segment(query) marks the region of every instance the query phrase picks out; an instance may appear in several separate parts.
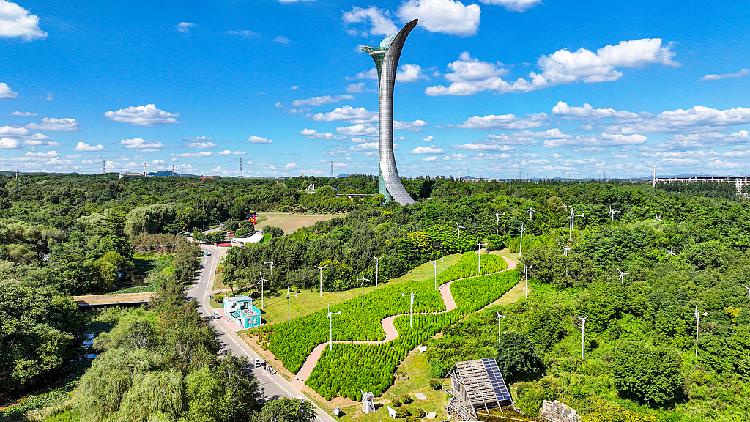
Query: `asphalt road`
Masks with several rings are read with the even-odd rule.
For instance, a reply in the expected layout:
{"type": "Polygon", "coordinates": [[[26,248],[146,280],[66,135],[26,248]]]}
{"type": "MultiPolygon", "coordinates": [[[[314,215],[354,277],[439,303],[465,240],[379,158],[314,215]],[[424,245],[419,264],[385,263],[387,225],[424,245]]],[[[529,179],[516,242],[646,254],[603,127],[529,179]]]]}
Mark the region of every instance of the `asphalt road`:
{"type": "MultiPolygon", "coordinates": [[[[226,253],[227,248],[222,248],[211,245],[200,245],[205,254],[202,258],[200,274],[195,283],[188,291],[188,296],[196,299],[199,306],[199,312],[203,315],[211,315],[214,311],[211,307],[209,297],[213,284],[217,266],[220,260],[226,253]],[[205,252],[211,253],[209,257],[205,252]]],[[[238,328],[235,324],[222,315],[224,311],[216,310],[223,318],[208,320],[218,334],[218,338],[224,345],[223,351],[238,356],[244,356],[252,361],[260,357],[250,349],[235,332],[238,328]]],[[[262,386],[264,396],[271,399],[281,397],[299,398],[309,400],[282,377],[277,374],[270,374],[265,368],[256,368],[252,371],[262,386]]],[[[332,422],[333,418],[313,403],[316,409],[318,416],[317,420],[321,421],[332,422]]]]}

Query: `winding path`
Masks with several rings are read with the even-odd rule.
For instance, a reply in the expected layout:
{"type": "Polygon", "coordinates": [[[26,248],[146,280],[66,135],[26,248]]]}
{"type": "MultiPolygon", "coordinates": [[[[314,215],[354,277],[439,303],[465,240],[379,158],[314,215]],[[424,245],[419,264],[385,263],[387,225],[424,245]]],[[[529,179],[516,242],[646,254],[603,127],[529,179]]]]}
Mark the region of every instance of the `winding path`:
{"type": "MultiPolygon", "coordinates": [[[[310,376],[323,353],[328,342],[324,342],[315,347],[298,372],[292,382],[293,386],[300,388],[310,376]]],[[[334,341],[335,344],[350,344],[373,345],[384,344],[395,340],[398,336],[398,332],[395,327],[394,322],[396,318],[406,314],[396,314],[398,315],[389,316],[381,320],[381,324],[386,337],[382,340],[369,341],[355,340],[344,341],[340,340],[334,341]]],[[[457,306],[450,289],[451,285],[457,281],[478,277],[480,276],[471,276],[450,281],[440,285],[439,290],[442,299],[446,308],[444,311],[429,313],[420,313],[416,315],[441,314],[455,310],[457,306]]],[[[517,262],[502,255],[508,266],[500,273],[517,268],[517,262]]],[[[484,274],[481,276],[491,275],[493,274],[484,274]]]]}

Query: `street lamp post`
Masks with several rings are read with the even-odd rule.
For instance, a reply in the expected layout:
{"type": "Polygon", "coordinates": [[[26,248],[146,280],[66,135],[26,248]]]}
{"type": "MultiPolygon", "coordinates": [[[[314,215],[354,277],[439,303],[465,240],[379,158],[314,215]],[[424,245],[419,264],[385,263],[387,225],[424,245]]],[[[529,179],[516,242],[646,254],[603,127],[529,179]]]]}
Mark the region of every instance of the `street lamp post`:
{"type": "Polygon", "coordinates": [[[523,236],[525,229],[524,223],[522,221],[520,231],[519,254],[520,257],[522,254],[522,246],[523,236]]]}
{"type": "Polygon", "coordinates": [[[585,359],[585,324],[587,317],[583,316],[585,317],[578,317],[581,323],[581,355],[582,359],[585,359]]]}
{"type": "Polygon", "coordinates": [[[501,337],[501,319],[505,319],[505,315],[501,314],[500,312],[496,312],[496,314],[498,321],[498,345],[500,345],[501,337]]]}
{"type": "Polygon", "coordinates": [[[370,280],[364,277],[361,277],[356,280],[361,282],[362,295],[362,299],[364,296],[364,284],[365,282],[369,282],[370,280]]]}
{"type": "Polygon", "coordinates": [[[480,242],[478,242],[478,253],[477,251],[478,259],[478,275],[481,275],[481,250],[482,246],[485,246],[480,242]]]}
{"type": "Polygon", "coordinates": [[[319,272],[320,292],[320,297],[324,296],[323,295],[323,272],[322,274],[323,269],[327,268],[327,266],[318,266],[319,272]]]}
{"type": "Polygon", "coordinates": [[[695,348],[695,352],[696,358],[698,355],[699,342],[700,322],[700,317],[703,316],[707,316],[707,312],[700,313],[697,306],[696,306],[694,311],[694,315],[696,320],[696,335],[695,348]]]}
{"type": "MultiPolygon", "coordinates": [[[[435,259],[433,262],[432,260],[433,265],[434,279],[434,286],[435,290],[438,290],[437,279],[437,263],[435,259]]],[[[750,288],[749,290],[749,295],[750,293],[750,288]]]]}
{"type": "Polygon", "coordinates": [[[413,306],[415,297],[415,293],[413,292],[411,292],[410,297],[410,328],[413,328],[413,306]]]}
{"type": "Polygon", "coordinates": [[[375,287],[379,286],[378,285],[379,275],[379,257],[374,257],[375,263],[375,287]]]}
{"type": "Polygon", "coordinates": [[[330,305],[329,303],[328,308],[327,316],[329,320],[329,349],[332,349],[333,342],[332,339],[332,319],[334,315],[341,315],[341,311],[333,312],[332,313],[330,309],[330,305]]]}
{"type": "Polygon", "coordinates": [[[266,280],[261,276],[260,280],[259,280],[261,283],[261,308],[264,309],[265,309],[264,302],[264,283],[268,280],[266,280]]]}
{"type": "Polygon", "coordinates": [[[272,282],[273,278],[273,274],[274,262],[272,261],[267,261],[263,263],[265,264],[263,265],[269,265],[270,267],[270,276],[269,276],[272,282]]]}

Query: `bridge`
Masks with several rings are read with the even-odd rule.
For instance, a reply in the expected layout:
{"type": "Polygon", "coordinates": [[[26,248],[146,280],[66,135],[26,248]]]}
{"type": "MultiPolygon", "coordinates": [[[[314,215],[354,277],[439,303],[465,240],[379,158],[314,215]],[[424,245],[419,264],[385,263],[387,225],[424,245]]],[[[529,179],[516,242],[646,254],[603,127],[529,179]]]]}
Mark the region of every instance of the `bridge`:
{"type": "Polygon", "coordinates": [[[712,176],[677,177],[671,177],[659,178],[654,175],[652,178],[652,186],[655,187],[659,183],[731,183],[735,185],[738,195],[743,196],[748,196],[748,194],[743,192],[743,187],[750,185],[750,178],[743,176],[739,177],[733,176],[722,177],[712,176]]]}
{"type": "Polygon", "coordinates": [[[112,294],[96,295],[89,295],[73,296],[73,300],[76,302],[79,308],[97,308],[115,306],[136,306],[149,303],[156,294],[155,292],[141,292],[137,293],[112,294]]]}

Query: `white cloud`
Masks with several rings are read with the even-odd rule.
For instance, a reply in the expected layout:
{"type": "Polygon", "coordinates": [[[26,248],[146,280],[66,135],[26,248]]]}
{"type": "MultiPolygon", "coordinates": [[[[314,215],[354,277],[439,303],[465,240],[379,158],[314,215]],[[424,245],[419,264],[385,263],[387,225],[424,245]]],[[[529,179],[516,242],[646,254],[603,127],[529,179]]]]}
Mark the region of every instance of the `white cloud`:
{"type": "Polygon", "coordinates": [[[198,141],[196,142],[191,142],[186,145],[190,148],[203,149],[208,149],[217,147],[215,143],[210,141],[198,141]]]}
{"type": "Polygon", "coordinates": [[[370,142],[368,143],[360,143],[351,147],[350,149],[354,151],[373,151],[378,150],[379,146],[377,142],[370,142]]]}
{"type": "Polygon", "coordinates": [[[366,79],[377,80],[378,78],[377,70],[375,68],[371,68],[365,71],[359,72],[354,76],[354,79],[366,79]]]}
{"type": "Polygon", "coordinates": [[[47,33],[41,30],[39,26],[39,17],[35,15],[31,15],[28,11],[17,4],[6,0],[0,0],[0,38],[20,38],[29,41],[37,39],[42,39],[47,37],[47,33]]]}
{"type": "Polygon", "coordinates": [[[284,168],[288,170],[292,169],[296,169],[298,167],[297,163],[293,162],[290,162],[285,164],[284,168]]]}
{"type": "Polygon", "coordinates": [[[704,81],[712,81],[726,79],[731,79],[742,78],[750,75],[750,69],[744,68],[736,72],[719,74],[710,74],[704,75],[701,79],[704,81]]]}
{"type": "Polygon", "coordinates": [[[425,77],[422,72],[420,65],[416,64],[404,64],[398,69],[396,76],[397,81],[404,83],[412,82],[417,81],[425,77]]]}
{"type": "Polygon", "coordinates": [[[742,139],[750,139],[750,132],[747,130],[741,130],[739,131],[730,135],[731,138],[742,139]]]}
{"type": "Polygon", "coordinates": [[[29,123],[26,127],[37,130],[58,131],[75,131],[79,129],[78,122],[73,118],[53,118],[43,117],[41,123],[29,123]]]}
{"type": "Polygon", "coordinates": [[[525,92],[557,85],[579,82],[590,83],[613,81],[621,78],[623,74],[621,69],[638,67],[650,64],[677,65],[672,59],[674,55],[670,45],[663,46],[660,38],[623,41],[615,45],[608,45],[594,52],[582,48],[574,52],[565,49],[540,57],[537,63],[539,70],[530,72],[527,79],[521,78],[509,82],[502,77],[508,72],[501,64],[480,61],[471,57],[467,52],[462,53],[458,60],[447,65],[451,71],[444,76],[451,84],[433,86],[426,89],[427,95],[470,95],[478,92],[489,91],[502,93],[509,92],[525,92]]]}
{"type": "Polygon", "coordinates": [[[196,24],[191,22],[181,22],[176,25],[176,30],[181,33],[187,33],[189,32],[191,28],[196,26],[196,24]]]}
{"type": "Polygon", "coordinates": [[[16,137],[25,136],[29,134],[28,128],[21,127],[5,126],[0,126],[0,137],[16,137]]]}
{"type": "Polygon", "coordinates": [[[421,139],[426,142],[431,142],[435,139],[434,136],[430,135],[426,136],[421,139]]]}
{"type": "Polygon", "coordinates": [[[17,92],[13,91],[6,83],[0,82],[0,99],[12,99],[17,97],[17,92]]]}
{"type": "Polygon", "coordinates": [[[349,121],[355,123],[362,123],[376,119],[376,113],[367,110],[363,107],[356,108],[346,105],[347,106],[338,107],[330,112],[324,113],[317,113],[312,116],[313,119],[317,121],[324,121],[328,122],[337,121],[349,121]]]}
{"type": "Polygon", "coordinates": [[[493,151],[509,151],[513,149],[513,148],[507,145],[496,144],[486,143],[468,143],[466,144],[461,144],[453,146],[455,149],[464,150],[470,150],[493,151]]]}
{"type": "Polygon", "coordinates": [[[248,141],[251,143],[256,144],[271,144],[272,140],[268,138],[263,137],[254,135],[252,135],[248,137],[248,141]]]}
{"type": "Polygon", "coordinates": [[[228,150],[224,150],[217,152],[216,155],[221,156],[236,155],[234,156],[245,155],[245,153],[246,152],[234,150],[236,151],[228,150]]]}
{"type": "Polygon", "coordinates": [[[639,134],[632,134],[628,135],[622,134],[603,133],[601,136],[604,140],[612,141],[608,144],[613,145],[624,145],[641,144],[647,142],[647,137],[639,134]]]}
{"type": "Polygon", "coordinates": [[[19,117],[33,117],[37,115],[36,113],[30,112],[19,111],[15,111],[11,113],[11,115],[19,117]]]}
{"type": "Polygon", "coordinates": [[[480,8],[477,4],[464,5],[461,1],[451,0],[408,0],[402,4],[397,13],[402,20],[407,21],[414,19],[419,19],[420,26],[428,31],[465,36],[476,34],[480,21],[480,8]]]}
{"type": "Polygon", "coordinates": [[[210,151],[202,151],[198,152],[191,152],[179,154],[176,156],[183,158],[196,158],[209,157],[214,155],[214,152],[210,151]]]}
{"type": "Polygon", "coordinates": [[[89,152],[100,151],[104,149],[104,147],[102,144],[98,144],[94,145],[88,144],[82,141],[79,141],[76,145],[75,150],[78,151],[89,152]]]}
{"type": "Polygon", "coordinates": [[[441,148],[433,146],[420,146],[412,149],[411,152],[413,154],[441,154],[444,152],[441,148]]]}
{"type": "Polygon", "coordinates": [[[489,129],[493,128],[512,129],[526,129],[539,127],[546,121],[547,117],[545,113],[531,114],[524,119],[518,117],[513,114],[478,116],[473,116],[467,119],[460,127],[476,129],[489,129]]]}
{"type": "Polygon", "coordinates": [[[364,36],[371,35],[389,35],[398,32],[398,29],[391,19],[388,18],[383,11],[373,6],[367,8],[353,7],[351,11],[344,12],[342,16],[343,22],[347,25],[369,22],[370,26],[369,31],[358,31],[354,29],[349,29],[349,32],[354,35],[360,35],[364,36]]]}
{"type": "Polygon", "coordinates": [[[151,126],[161,124],[175,124],[180,113],[171,113],[160,109],[154,104],[148,104],[143,106],[133,106],[113,111],[108,111],[104,113],[105,117],[113,121],[127,123],[142,126],[151,126]]]}
{"type": "Polygon", "coordinates": [[[552,108],[552,113],[556,115],[580,118],[610,118],[633,119],[638,118],[638,114],[627,111],[619,111],[612,108],[595,108],[585,102],[582,107],[570,106],[565,102],[560,101],[552,108]]]}
{"type": "Polygon", "coordinates": [[[377,133],[377,129],[375,126],[367,124],[360,123],[345,127],[337,127],[336,130],[339,133],[346,136],[365,136],[374,135],[377,133]]]}
{"type": "Polygon", "coordinates": [[[319,106],[327,104],[335,103],[340,101],[353,99],[353,96],[345,94],[343,95],[338,95],[334,96],[328,95],[313,97],[305,99],[298,99],[293,101],[292,104],[294,107],[313,106],[319,106]]]}
{"type": "Polygon", "coordinates": [[[287,45],[291,43],[291,41],[288,37],[281,35],[277,35],[277,36],[273,38],[273,42],[280,44],[282,44],[287,45]]]}
{"type": "Polygon", "coordinates": [[[255,37],[259,35],[258,33],[250,30],[229,30],[231,31],[227,31],[227,34],[240,37],[243,38],[251,38],[255,37]]]}
{"type": "Polygon", "coordinates": [[[348,84],[346,88],[346,92],[351,93],[359,93],[364,91],[365,83],[362,82],[358,83],[348,84]]]}
{"type": "Polygon", "coordinates": [[[299,133],[302,135],[311,139],[323,139],[327,140],[336,139],[336,135],[332,133],[326,132],[318,132],[317,130],[305,128],[299,133]]]}
{"type": "Polygon", "coordinates": [[[58,146],[57,142],[49,140],[49,139],[46,135],[39,133],[35,133],[27,137],[25,137],[24,144],[34,146],[58,146]]]}
{"type": "Polygon", "coordinates": [[[483,4],[499,5],[510,11],[517,12],[523,12],[541,3],[541,0],[480,0],[483,4]]]}
{"type": "Polygon", "coordinates": [[[412,122],[394,121],[394,130],[404,130],[417,131],[427,125],[426,121],[419,119],[412,122]]]}
{"type": "Polygon", "coordinates": [[[159,142],[148,142],[141,138],[137,137],[135,138],[130,138],[121,140],[121,144],[126,148],[131,149],[135,149],[144,151],[148,152],[155,151],[159,150],[165,146],[159,142]]]}
{"type": "Polygon", "coordinates": [[[14,138],[0,137],[0,149],[20,149],[21,147],[20,141],[16,138],[14,138]]]}
{"type": "Polygon", "coordinates": [[[437,159],[437,157],[435,156],[429,156],[422,159],[422,160],[427,162],[436,161],[437,159]]]}
{"type": "Polygon", "coordinates": [[[618,131],[625,133],[630,133],[638,131],[655,132],[667,132],[681,130],[704,130],[708,128],[745,124],[750,123],[750,108],[744,108],[740,107],[722,110],[704,106],[695,106],[688,109],[681,109],[664,111],[655,116],[629,126],[621,127],[618,131]]]}

